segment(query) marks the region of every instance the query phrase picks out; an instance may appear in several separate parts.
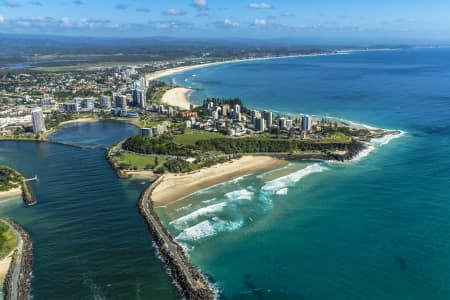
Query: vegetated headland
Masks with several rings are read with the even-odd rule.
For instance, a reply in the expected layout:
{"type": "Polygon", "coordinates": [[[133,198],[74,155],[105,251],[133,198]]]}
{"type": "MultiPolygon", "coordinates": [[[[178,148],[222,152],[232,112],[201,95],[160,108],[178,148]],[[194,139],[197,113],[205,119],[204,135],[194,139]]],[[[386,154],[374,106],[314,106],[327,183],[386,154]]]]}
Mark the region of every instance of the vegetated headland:
{"type": "Polygon", "coordinates": [[[5,200],[22,195],[23,202],[27,206],[32,205],[36,203],[36,199],[29,185],[29,181],[19,172],[11,168],[3,166],[0,166],[0,200],[5,200]]]}
{"type": "Polygon", "coordinates": [[[182,111],[151,128],[141,128],[141,133],[126,139],[109,148],[107,158],[116,171],[119,177],[126,178],[132,175],[151,176],[155,180],[143,193],[140,199],[139,207],[153,235],[161,257],[184,296],[188,299],[209,299],[214,297],[213,289],[196,267],[191,264],[185,251],[171,236],[159,219],[154,207],[175,201],[199,190],[233,178],[279,167],[287,160],[324,160],[345,161],[353,159],[366,149],[366,143],[373,139],[391,135],[397,135],[402,132],[368,128],[327,119],[314,119],[306,115],[294,118],[274,114],[268,110],[262,111],[247,108],[240,99],[205,99],[203,105],[182,111]]]}

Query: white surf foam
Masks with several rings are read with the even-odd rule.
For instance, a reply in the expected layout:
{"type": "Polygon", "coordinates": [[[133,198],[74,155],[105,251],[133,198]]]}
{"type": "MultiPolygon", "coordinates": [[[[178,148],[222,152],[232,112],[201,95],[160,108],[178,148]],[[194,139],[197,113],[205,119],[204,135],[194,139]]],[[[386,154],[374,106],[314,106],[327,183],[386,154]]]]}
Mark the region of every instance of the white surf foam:
{"type": "Polygon", "coordinates": [[[281,189],[276,192],[276,195],[287,195],[288,191],[288,188],[284,188],[282,189],[281,189]]]}
{"type": "Polygon", "coordinates": [[[202,201],[202,203],[207,204],[213,202],[217,200],[217,198],[213,198],[211,199],[202,201]]]}
{"type": "Polygon", "coordinates": [[[402,130],[400,134],[394,134],[386,135],[380,138],[375,138],[370,140],[370,142],[366,142],[365,144],[367,148],[363,150],[358,153],[359,154],[350,161],[354,162],[359,161],[367,156],[378,148],[388,144],[393,140],[399,138],[405,134],[402,130]]]}
{"type": "Polygon", "coordinates": [[[315,173],[319,173],[329,169],[319,163],[315,163],[304,168],[291,174],[278,178],[268,182],[262,187],[262,190],[267,192],[274,193],[278,193],[279,191],[284,192],[283,189],[293,185],[299,181],[306,176],[315,173]]]}
{"type": "Polygon", "coordinates": [[[246,189],[240,189],[242,190],[233,191],[225,194],[225,197],[230,200],[251,200],[254,194],[254,193],[246,189]]]}
{"type": "Polygon", "coordinates": [[[209,237],[213,236],[221,232],[226,232],[233,231],[239,228],[243,225],[243,221],[238,221],[234,222],[230,221],[226,221],[216,217],[214,219],[208,220],[203,221],[195,225],[185,229],[179,234],[174,238],[178,241],[182,241],[187,242],[195,241],[209,237]]]}
{"type": "Polygon", "coordinates": [[[188,210],[191,206],[192,208],[192,203],[191,203],[187,205],[176,209],[175,210],[175,211],[179,212],[177,211],[181,211],[188,210]]]}
{"type": "Polygon", "coordinates": [[[223,202],[211,205],[199,209],[189,214],[172,221],[169,224],[175,227],[176,229],[181,230],[185,228],[190,222],[194,221],[198,218],[204,216],[209,216],[223,210],[223,208],[228,204],[224,202],[223,202]]]}

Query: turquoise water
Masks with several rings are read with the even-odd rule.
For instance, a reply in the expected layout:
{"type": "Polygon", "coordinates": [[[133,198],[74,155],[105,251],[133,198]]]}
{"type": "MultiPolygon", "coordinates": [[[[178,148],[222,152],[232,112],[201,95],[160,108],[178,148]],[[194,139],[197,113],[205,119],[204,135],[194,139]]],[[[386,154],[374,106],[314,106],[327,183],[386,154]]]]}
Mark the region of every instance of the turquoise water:
{"type": "MultiPolygon", "coordinates": [[[[137,209],[138,196],[145,186],[143,180],[119,180],[105,159],[105,150],[100,148],[87,150],[52,144],[37,144],[33,142],[0,142],[0,163],[16,168],[27,176],[39,175],[39,183],[32,183],[32,188],[38,200],[37,205],[25,209],[20,199],[0,203],[0,215],[12,218],[22,225],[31,235],[34,245],[34,258],[32,286],[34,299],[179,299],[178,293],[174,288],[160,261],[155,255],[150,234],[137,209]]],[[[137,132],[136,127],[118,122],[100,122],[71,125],[63,129],[51,138],[84,146],[96,146],[110,144],[137,132]]]]}
{"type": "Polygon", "coordinates": [[[405,134],[398,139],[373,141],[371,154],[351,163],[311,163],[308,167],[276,179],[257,174],[214,187],[159,210],[170,230],[187,248],[192,259],[216,285],[224,299],[450,299],[450,291],[450,164],[450,49],[412,49],[408,50],[354,53],[343,55],[285,59],[224,65],[192,71],[163,79],[199,89],[192,96],[195,102],[207,96],[226,97],[240,96],[249,106],[296,114],[303,112],[319,115],[329,115],[378,127],[404,130],[405,134]]]}

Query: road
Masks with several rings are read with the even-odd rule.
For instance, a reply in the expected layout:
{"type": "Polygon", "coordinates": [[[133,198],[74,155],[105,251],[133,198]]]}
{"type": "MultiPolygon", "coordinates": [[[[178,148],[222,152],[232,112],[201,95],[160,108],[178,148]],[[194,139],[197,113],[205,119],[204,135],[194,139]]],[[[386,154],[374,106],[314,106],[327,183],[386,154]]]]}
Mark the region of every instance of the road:
{"type": "Polygon", "coordinates": [[[4,220],[0,220],[9,227],[12,232],[16,235],[18,243],[17,248],[17,253],[18,253],[17,257],[14,261],[14,266],[10,266],[10,268],[13,267],[13,272],[11,278],[11,288],[9,292],[8,299],[14,299],[12,300],[18,299],[18,295],[19,285],[18,287],[22,260],[23,246],[23,240],[21,234],[8,222],[4,220]]]}

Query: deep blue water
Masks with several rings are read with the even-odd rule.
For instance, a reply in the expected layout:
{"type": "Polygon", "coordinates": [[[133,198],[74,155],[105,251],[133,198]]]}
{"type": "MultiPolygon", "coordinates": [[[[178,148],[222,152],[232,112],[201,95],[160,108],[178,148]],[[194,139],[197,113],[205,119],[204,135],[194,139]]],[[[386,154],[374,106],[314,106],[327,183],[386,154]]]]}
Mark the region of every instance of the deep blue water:
{"type": "MultiPolygon", "coordinates": [[[[205,97],[240,97],[251,107],[270,108],[281,113],[297,114],[304,113],[333,116],[377,127],[404,130],[405,134],[387,144],[377,141],[375,151],[358,161],[344,164],[320,163],[277,179],[257,175],[211,188],[165,208],[160,208],[160,213],[178,240],[186,245],[193,260],[217,285],[224,299],[450,299],[450,293],[450,144],[450,49],[411,49],[398,51],[362,52],[343,55],[297,58],[239,63],[200,69],[169,77],[163,80],[197,88],[192,98],[198,102],[205,97]]],[[[289,168],[301,168],[293,164],[289,168]]]]}

